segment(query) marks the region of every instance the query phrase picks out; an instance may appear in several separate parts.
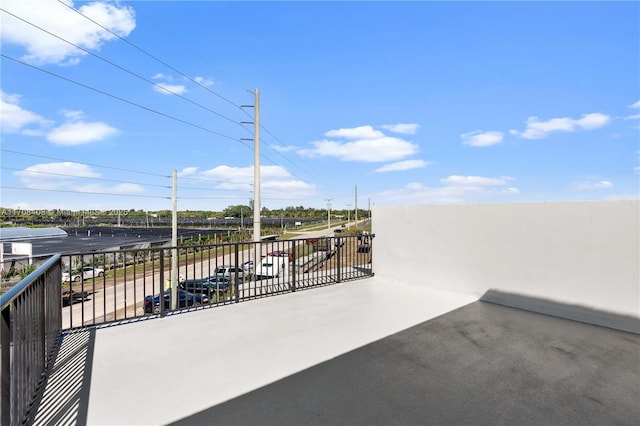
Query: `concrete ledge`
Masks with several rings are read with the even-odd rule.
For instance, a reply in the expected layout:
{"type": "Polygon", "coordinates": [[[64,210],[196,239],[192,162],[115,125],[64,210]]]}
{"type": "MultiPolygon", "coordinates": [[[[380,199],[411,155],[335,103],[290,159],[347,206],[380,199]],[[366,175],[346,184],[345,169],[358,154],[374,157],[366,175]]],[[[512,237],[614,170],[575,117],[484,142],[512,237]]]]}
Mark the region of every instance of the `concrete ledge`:
{"type": "Polygon", "coordinates": [[[561,303],[545,299],[504,292],[496,290],[489,290],[482,296],[480,300],[500,305],[577,321],[625,331],[640,334],[640,318],[592,309],[584,306],[561,303]]]}

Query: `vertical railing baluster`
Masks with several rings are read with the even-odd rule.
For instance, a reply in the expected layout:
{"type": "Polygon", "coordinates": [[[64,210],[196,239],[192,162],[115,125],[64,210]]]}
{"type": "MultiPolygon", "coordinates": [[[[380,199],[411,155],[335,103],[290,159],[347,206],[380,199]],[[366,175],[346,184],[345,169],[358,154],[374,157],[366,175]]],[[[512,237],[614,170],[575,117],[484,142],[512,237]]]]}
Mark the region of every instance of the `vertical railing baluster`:
{"type": "Polygon", "coordinates": [[[291,291],[294,292],[296,291],[297,281],[296,283],[297,275],[297,259],[296,246],[295,241],[291,246],[290,250],[291,250],[293,262],[291,266],[291,291]]]}
{"type": "MultiPolygon", "coordinates": [[[[160,316],[163,317],[165,316],[164,298],[165,288],[165,282],[166,278],[164,276],[164,251],[161,247],[160,252],[160,287],[159,296],[160,316]]],[[[155,302],[155,292],[153,292],[151,296],[152,297],[151,301],[152,305],[151,309],[153,313],[155,302]]]]}

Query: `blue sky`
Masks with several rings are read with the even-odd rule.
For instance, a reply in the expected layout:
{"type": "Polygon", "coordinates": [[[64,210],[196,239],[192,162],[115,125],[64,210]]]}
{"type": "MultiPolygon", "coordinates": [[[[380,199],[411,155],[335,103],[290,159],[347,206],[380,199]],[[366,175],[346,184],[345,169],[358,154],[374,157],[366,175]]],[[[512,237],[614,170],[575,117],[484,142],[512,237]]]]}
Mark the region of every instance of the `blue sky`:
{"type": "Polygon", "coordinates": [[[1,88],[1,207],[28,209],[112,210],[119,209],[171,209],[172,170],[178,170],[178,210],[220,210],[230,205],[248,204],[253,195],[253,141],[253,115],[253,90],[260,89],[261,205],[270,209],[292,206],[325,208],[329,199],[333,209],[354,208],[356,186],[359,208],[371,205],[432,204],[621,199],[638,198],[640,189],[640,4],[636,2],[317,2],[103,1],[2,0],[0,16],[2,29],[1,88]]]}

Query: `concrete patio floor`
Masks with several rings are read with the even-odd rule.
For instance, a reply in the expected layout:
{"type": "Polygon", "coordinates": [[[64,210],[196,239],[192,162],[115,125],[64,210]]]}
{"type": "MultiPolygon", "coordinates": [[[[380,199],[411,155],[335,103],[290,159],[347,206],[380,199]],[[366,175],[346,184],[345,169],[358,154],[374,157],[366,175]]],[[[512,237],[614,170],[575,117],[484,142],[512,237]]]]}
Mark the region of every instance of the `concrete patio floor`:
{"type": "Polygon", "coordinates": [[[34,424],[63,423],[101,425],[166,424],[259,424],[263,425],[312,424],[640,424],[640,335],[628,333],[478,301],[477,295],[446,293],[418,285],[385,282],[374,277],[260,300],[73,333],[65,336],[41,401],[34,424]]]}

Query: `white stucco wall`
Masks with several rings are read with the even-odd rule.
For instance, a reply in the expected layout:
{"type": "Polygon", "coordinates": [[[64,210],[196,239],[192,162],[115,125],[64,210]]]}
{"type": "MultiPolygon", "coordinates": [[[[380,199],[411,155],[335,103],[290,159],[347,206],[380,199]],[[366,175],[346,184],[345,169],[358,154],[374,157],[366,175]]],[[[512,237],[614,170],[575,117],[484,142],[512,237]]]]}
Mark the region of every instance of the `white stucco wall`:
{"type": "Polygon", "coordinates": [[[516,305],[526,298],[548,301],[579,309],[582,313],[547,312],[615,327],[603,320],[576,317],[592,310],[595,318],[599,312],[625,316],[640,324],[640,225],[639,200],[607,201],[463,205],[377,206],[373,209],[373,231],[376,235],[373,254],[374,270],[377,276],[390,281],[410,282],[439,289],[473,293],[481,297],[489,291],[495,296],[503,293],[524,296],[516,305]]]}

